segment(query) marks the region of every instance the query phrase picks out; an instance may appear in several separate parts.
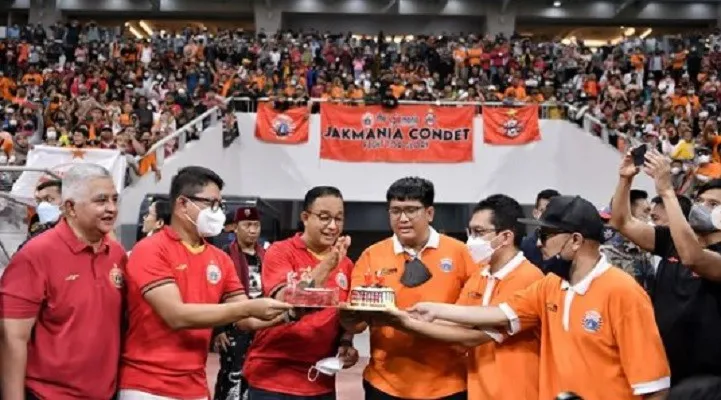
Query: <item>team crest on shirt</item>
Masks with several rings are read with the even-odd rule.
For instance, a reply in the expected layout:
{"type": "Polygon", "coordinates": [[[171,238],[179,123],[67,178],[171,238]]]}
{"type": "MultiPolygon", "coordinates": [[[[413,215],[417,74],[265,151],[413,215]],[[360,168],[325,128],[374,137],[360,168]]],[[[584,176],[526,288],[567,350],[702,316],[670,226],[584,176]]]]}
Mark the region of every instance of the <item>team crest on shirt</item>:
{"type": "Polygon", "coordinates": [[[582,322],[583,327],[587,332],[596,333],[601,329],[603,322],[602,318],[599,312],[595,310],[590,310],[585,313],[582,322]]]}
{"type": "Polygon", "coordinates": [[[339,272],[336,276],[336,283],[341,289],[346,290],[348,289],[348,281],[347,277],[343,272],[339,272]]]}
{"type": "Polygon", "coordinates": [[[112,269],[111,269],[109,273],[109,277],[111,284],[120,290],[123,286],[124,280],[122,270],[118,268],[117,264],[114,264],[112,269]]]}
{"type": "Polygon", "coordinates": [[[440,262],[440,269],[444,272],[448,273],[448,272],[452,271],[453,267],[453,263],[452,259],[448,258],[442,258],[440,262]]]}
{"type": "Polygon", "coordinates": [[[206,277],[209,283],[210,283],[214,285],[220,282],[222,276],[220,268],[212,262],[207,266],[206,271],[206,277]]]}

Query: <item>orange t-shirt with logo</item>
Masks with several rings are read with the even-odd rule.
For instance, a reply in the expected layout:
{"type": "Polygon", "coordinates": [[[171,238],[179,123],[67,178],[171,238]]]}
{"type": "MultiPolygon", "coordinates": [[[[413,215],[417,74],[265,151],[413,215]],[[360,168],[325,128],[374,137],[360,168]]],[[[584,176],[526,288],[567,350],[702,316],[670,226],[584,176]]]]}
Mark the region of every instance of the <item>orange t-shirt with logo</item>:
{"type": "Polygon", "coordinates": [[[651,302],[644,290],[633,278],[601,257],[594,269],[573,287],[552,273],[499,305],[510,321],[509,333],[513,334],[540,326],[541,336],[539,399],[551,399],[561,392],[574,392],[585,400],[624,400],[639,399],[644,395],[667,389],[670,385],[670,371],[664,348],[657,327],[651,302]]]}
{"type": "MultiPolygon", "coordinates": [[[[495,342],[485,343],[468,352],[468,399],[514,400],[525,399],[538,399],[540,355],[539,331],[530,329],[513,336],[493,335],[500,343],[495,342]]],[[[524,289],[543,278],[543,273],[520,253],[492,275],[487,268],[473,274],[464,287],[457,304],[467,306],[482,306],[497,305],[509,299],[518,291],[524,289]]]]}
{"type": "MultiPolygon", "coordinates": [[[[370,331],[371,359],[364,373],[364,379],[375,388],[389,395],[406,399],[432,399],[446,397],[466,390],[466,371],[465,358],[457,346],[427,338],[406,333],[388,326],[378,327],[371,326],[370,331]]],[[[394,236],[377,243],[365,250],[356,263],[351,280],[351,288],[364,285],[366,273],[382,275],[384,285],[395,290],[397,306],[401,309],[409,308],[419,302],[455,303],[459,297],[462,289],[471,274],[477,270],[464,243],[432,230],[427,245],[420,253],[420,258],[433,276],[427,282],[414,288],[405,287],[400,282],[405,263],[411,257],[394,236]]]]}

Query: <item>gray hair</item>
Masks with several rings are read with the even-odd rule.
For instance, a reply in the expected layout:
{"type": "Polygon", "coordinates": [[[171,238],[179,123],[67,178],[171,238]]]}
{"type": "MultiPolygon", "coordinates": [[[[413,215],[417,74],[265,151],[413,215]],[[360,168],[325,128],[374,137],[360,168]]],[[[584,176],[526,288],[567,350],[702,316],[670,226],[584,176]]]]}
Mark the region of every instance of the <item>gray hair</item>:
{"type": "Polygon", "coordinates": [[[75,200],[81,200],[87,190],[89,181],[101,178],[107,178],[112,179],[112,177],[107,169],[97,164],[84,163],[75,165],[65,172],[62,178],[62,201],[75,200]]]}

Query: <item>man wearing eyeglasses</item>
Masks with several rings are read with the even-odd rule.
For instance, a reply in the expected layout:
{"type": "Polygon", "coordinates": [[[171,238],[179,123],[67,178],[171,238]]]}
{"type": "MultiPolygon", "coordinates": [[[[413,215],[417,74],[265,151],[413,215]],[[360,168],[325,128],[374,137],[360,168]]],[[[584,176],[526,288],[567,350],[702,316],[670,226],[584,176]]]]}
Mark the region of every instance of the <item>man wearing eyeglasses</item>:
{"type": "MultiPolygon", "coordinates": [[[[324,374],[315,374],[314,366],[318,361],[331,357],[337,357],[343,368],[350,368],[358,361],[358,353],[352,346],[352,334],[345,333],[341,328],[338,310],[334,308],[326,308],[315,311],[296,314],[292,323],[263,330],[256,332],[243,367],[243,374],[249,385],[248,400],[335,400],[335,377],[324,374]]],[[[350,288],[348,278],[354,265],[346,255],[351,238],[342,236],[345,218],[342,194],[336,187],[318,186],[306,192],[300,217],[303,225],[303,231],[288,239],[274,243],[266,252],[261,272],[262,292],[264,296],[284,301],[288,292],[288,281],[291,274],[304,275],[307,279],[303,284],[310,288],[337,289],[340,301],[346,301],[350,288]]]]}
{"type": "Polygon", "coordinates": [[[531,329],[541,328],[539,399],[549,399],[564,391],[571,391],[587,399],[664,399],[670,384],[670,372],[649,297],[631,276],[609,264],[598,248],[603,238],[604,225],[594,205],[578,196],[559,196],[552,198],[540,220],[521,220],[525,223],[539,226],[539,238],[544,259],[557,257],[563,266],[555,273],[546,276],[499,305],[486,307],[452,305],[439,303],[419,303],[407,311],[393,311],[406,325],[410,317],[427,321],[442,321],[485,329],[491,328],[504,329],[512,336],[531,329]]]}
{"type": "Polygon", "coordinates": [[[191,166],[180,170],[172,180],[170,193],[171,215],[170,224],[157,233],[139,242],[133,249],[126,269],[128,326],[120,366],[118,400],[173,399],[208,400],[208,384],[206,376],[206,363],[213,327],[235,323],[239,329],[254,330],[287,322],[290,305],[268,298],[248,300],[234,267],[233,261],[221,250],[206,242],[206,238],[217,235],[223,229],[225,218],[220,193],[224,183],[219,176],[206,168],[191,166]]]}
{"type": "MultiPolygon", "coordinates": [[[[439,233],[431,226],[434,215],[434,187],[430,181],[415,176],[398,180],[390,186],[386,196],[393,236],[375,244],[364,251],[354,268],[351,287],[364,285],[366,275],[381,276],[385,285],[395,290],[397,306],[401,308],[410,307],[419,302],[428,301],[455,303],[466,281],[476,268],[464,243],[439,233]]],[[[408,333],[387,325],[387,321],[350,313],[343,314],[344,327],[354,332],[362,332],[369,324],[371,331],[371,360],[364,373],[365,399],[466,399],[466,377],[465,352],[447,343],[408,333]]]]}

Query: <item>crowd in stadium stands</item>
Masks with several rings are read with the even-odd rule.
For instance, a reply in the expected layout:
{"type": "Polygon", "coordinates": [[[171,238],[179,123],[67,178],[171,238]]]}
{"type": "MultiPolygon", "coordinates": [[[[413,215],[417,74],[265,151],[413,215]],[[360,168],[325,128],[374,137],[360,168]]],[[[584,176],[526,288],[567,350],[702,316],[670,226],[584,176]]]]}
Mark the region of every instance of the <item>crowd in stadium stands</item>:
{"type": "MultiPolygon", "coordinates": [[[[174,35],[159,31],[150,39],[134,39],[90,23],[83,26],[76,21],[44,29],[38,26],[12,27],[0,44],[0,94],[3,104],[0,164],[22,165],[32,145],[42,143],[61,146],[119,148],[128,155],[132,178],[148,173],[159,174],[154,154],[145,154],[151,145],[229,96],[257,98],[270,97],[285,101],[305,101],[309,98],[370,103],[391,99],[427,101],[567,103],[577,111],[571,118],[593,117],[608,128],[612,145],[632,139],[647,142],[674,159],[675,184],[679,193],[690,193],[697,182],[721,177],[721,137],[717,136],[719,86],[718,71],[721,67],[721,37],[718,33],[675,38],[629,37],[621,43],[590,49],[581,42],[548,41],[539,43],[527,38],[471,35],[418,36],[397,41],[383,35],[359,37],[348,34],[295,33],[287,32],[272,35],[225,30],[214,35],[205,30],[189,29],[174,35]]],[[[168,142],[165,153],[172,154],[177,144],[168,142]]],[[[546,117],[560,117],[561,106],[546,117]]]]}

